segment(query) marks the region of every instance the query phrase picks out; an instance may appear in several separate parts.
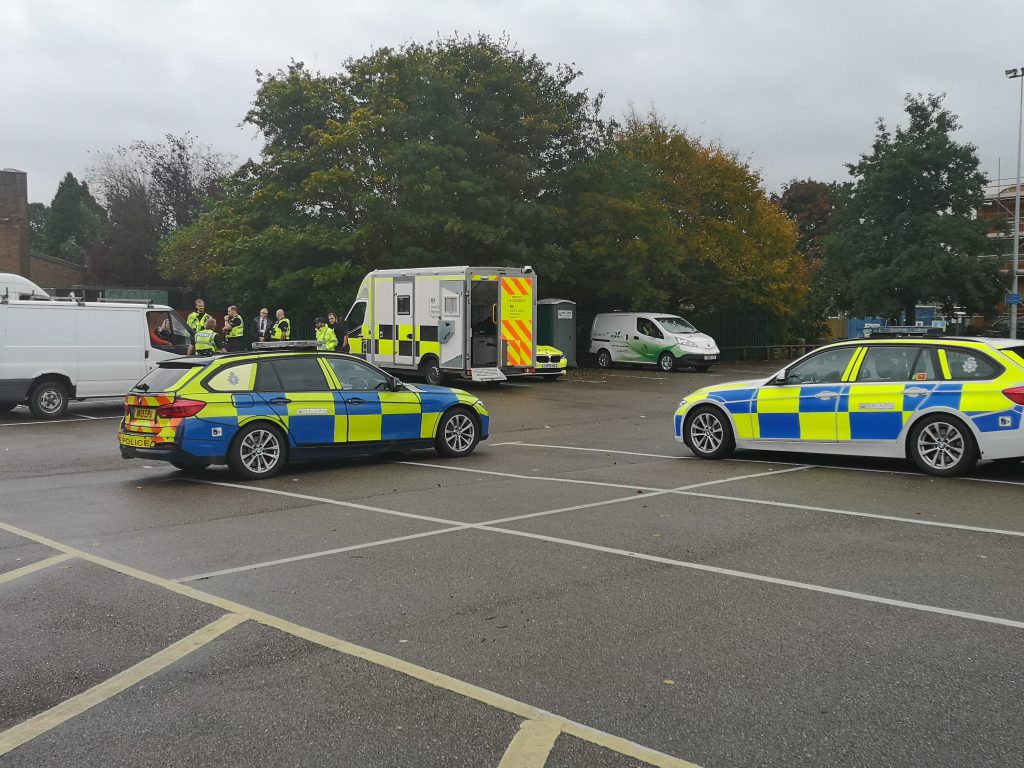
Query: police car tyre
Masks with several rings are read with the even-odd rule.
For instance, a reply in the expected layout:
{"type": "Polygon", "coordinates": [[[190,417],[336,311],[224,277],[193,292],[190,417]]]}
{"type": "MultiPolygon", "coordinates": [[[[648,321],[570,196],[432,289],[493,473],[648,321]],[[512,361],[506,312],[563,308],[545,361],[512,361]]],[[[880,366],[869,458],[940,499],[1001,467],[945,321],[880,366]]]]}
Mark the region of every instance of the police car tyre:
{"type": "Polygon", "coordinates": [[[46,380],[35,386],[31,393],[29,400],[29,406],[32,413],[36,418],[43,419],[60,417],[66,412],[69,400],[69,394],[67,389],[61,382],[53,380],[46,380]]]}
{"type": "Polygon", "coordinates": [[[721,411],[711,406],[697,406],[687,417],[684,428],[684,439],[686,444],[695,455],[703,459],[719,459],[731,454],[735,447],[735,440],[730,421],[721,411]]]}
{"type": "Polygon", "coordinates": [[[445,377],[439,366],[438,360],[432,356],[424,358],[421,362],[420,369],[421,376],[428,384],[435,385],[441,385],[444,381],[445,377]]]}
{"type": "Polygon", "coordinates": [[[601,349],[597,354],[597,365],[599,368],[608,369],[612,367],[612,358],[610,353],[606,349],[601,349]]]}
{"type": "Polygon", "coordinates": [[[472,413],[464,408],[453,408],[445,413],[440,420],[435,440],[435,447],[438,453],[443,456],[455,458],[466,456],[473,452],[480,438],[480,430],[476,419],[472,413]]]}
{"type": "Polygon", "coordinates": [[[247,479],[260,479],[273,477],[281,470],[286,460],[286,444],[284,436],[278,428],[265,422],[259,422],[242,427],[232,443],[228,455],[228,465],[235,474],[247,479]]]}
{"type": "Polygon", "coordinates": [[[943,413],[923,418],[915,424],[910,434],[909,451],[912,459],[921,471],[936,476],[956,476],[967,472],[974,467],[978,460],[978,451],[974,438],[969,429],[960,419],[943,413]]]}
{"type": "Polygon", "coordinates": [[[674,370],[676,366],[676,361],[674,356],[668,352],[664,352],[659,356],[658,365],[661,370],[666,372],[670,372],[674,370]]]}

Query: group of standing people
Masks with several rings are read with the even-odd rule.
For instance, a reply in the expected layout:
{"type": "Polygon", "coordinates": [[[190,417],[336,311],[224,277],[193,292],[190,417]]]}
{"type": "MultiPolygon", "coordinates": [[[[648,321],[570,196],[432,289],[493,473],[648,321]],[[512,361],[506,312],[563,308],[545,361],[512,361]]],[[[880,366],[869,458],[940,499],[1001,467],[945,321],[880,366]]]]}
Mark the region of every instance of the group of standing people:
{"type": "MultiPolygon", "coordinates": [[[[193,341],[189,348],[189,355],[209,356],[218,352],[237,352],[246,350],[245,323],[236,306],[230,306],[219,329],[216,320],[206,312],[204,299],[196,299],[194,312],[190,313],[186,321],[193,334],[193,341]]],[[[270,321],[269,310],[266,306],[252,322],[250,337],[252,343],[269,341],[290,340],[291,324],[283,308],[276,311],[276,320],[270,321]]],[[[316,317],[316,339],[325,348],[332,352],[341,347],[341,351],[348,352],[348,337],[339,323],[336,313],[328,313],[327,320],[322,317],[316,317]]]]}

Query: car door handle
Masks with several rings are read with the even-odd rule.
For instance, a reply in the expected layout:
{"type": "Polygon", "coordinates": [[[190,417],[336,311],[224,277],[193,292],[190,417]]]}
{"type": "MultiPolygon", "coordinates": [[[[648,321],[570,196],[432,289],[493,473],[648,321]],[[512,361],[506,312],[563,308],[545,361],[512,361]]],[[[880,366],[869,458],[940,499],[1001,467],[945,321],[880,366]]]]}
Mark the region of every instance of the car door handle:
{"type": "Polygon", "coordinates": [[[911,387],[904,390],[904,395],[915,397],[926,395],[929,393],[929,390],[923,388],[917,387],[911,387]]]}
{"type": "Polygon", "coordinates": [[[840,394],[838,392],[828,391],[822,391],[824,392],[819,392],[814,395],[815,398],[821,400],[828,400],[837,398],[840,394]]]}
{"type": "Polygon", "coordinates": [[[356,405],[360,405],[365,404],[366,401],[362,398],[358,397],[351,398],[346,398],[345,401],[346,403],[356,405]]]}
{"type": "Polygon", "coordinates": [[[292,402],[291,398],[281,397],[274,397],[269,402],[274,405],[282,405],[287,404],[292,402]]]}

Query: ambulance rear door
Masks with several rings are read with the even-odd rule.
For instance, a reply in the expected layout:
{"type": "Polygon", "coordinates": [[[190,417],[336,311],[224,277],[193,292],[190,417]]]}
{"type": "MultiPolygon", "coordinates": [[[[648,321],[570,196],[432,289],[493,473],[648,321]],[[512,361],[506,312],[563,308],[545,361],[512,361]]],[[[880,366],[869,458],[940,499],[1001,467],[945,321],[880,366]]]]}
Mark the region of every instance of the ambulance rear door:
{"type": "Polygon", "coordinates": [[[501,348],[501,366],[515,369],[531,369],[535,368],[536,352],[536,339],[534,333],[536,322],[536,306],[535,275],[530,274],[500,277],[499,323],[501,348]]]}

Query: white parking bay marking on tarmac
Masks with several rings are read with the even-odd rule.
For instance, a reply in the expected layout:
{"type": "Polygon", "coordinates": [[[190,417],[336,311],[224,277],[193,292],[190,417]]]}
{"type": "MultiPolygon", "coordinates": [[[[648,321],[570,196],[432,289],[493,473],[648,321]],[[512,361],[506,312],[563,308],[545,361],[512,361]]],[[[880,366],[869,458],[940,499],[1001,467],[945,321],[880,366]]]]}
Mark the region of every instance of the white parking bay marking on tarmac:
{"type": "MultiPolygon", "coordinates": [[[[784,472],[796,471],[802,468],[754,474],[740,478],[731,478],[700,483],[641,494],[634,493],[629,496],[490,520],[479,523],[462,523],[458,521],[432,518],[436,522],[442,521],[450,527],[353,545],[213,571],[174,579],[178,583],[184,583],[322,557],[459,531],[551,515],[628,502],[700,487],[784,472]]],[[[284,491],[232,484],[220,483],[229,487],[286,495],[306,499],[315,498],[322,503],[343,506],[352,506],[348,502],[307,496],[284,491]]],[[[361,509],[406,516],[406,513],[360,505],[361,509]]]]}
{"type": "Polygon", "coordinates": [[[98,420],[121,419],[122,415],[114,416],[96,417],[88,416],[88,417],[78,414],[81,418],[62,419],[24,422],[1,423],[0,427],[26,426],[33,425],[43,425],[67,423],[80,423],[84,420],[98,420]]]}
{"type": "Polygon", "coordinates": [[[667,565],[815,592],[897,607],[994,624],[1020,629],[1024,629],[1024,622],[1000,617],[979,614],[889,598],[785,579],[658,556],[646,554],[556,537],[496,527],[482,526],[483,529],[528,538],[667,565]]]}
{"type": "MultiPolygon", "coordinates": [[[[500,443],[491,443],[488,447],[517,446],[566,450],[602,452],[642,457],[694,459],[696,456],[680,456],[662,455],[628,451],[549,444],[535,444],[522,441],[508,441],[500,443]]],[[[920,472],[860,467],[851,467],[826,464],[814,464],[815,468],[840,471],[883,474],[928,479],[920,472]]],[[[758,459],[742,457],[734,457],[721,460],[734,463],[774,464],[784,466],[805,466],[797,463],[770,459],[758,459]]],[[[942,478],[946,480],[1012,485],[1024,485],[1024,481],[1016,481],[966,476],[942,478]]]]}
{"type": "Polygon", "coordinates": [[[549,481],[615,487],[680,495],[711,498],[719,500],[772,507],[876,519],[888,522],[927,526],[982,533],[1023,537],[1024,532],[923,520],[905,517],[886,515],[768,500],[702,493],[692,490],[703,486],[767,476],[793,471],[824,469],[813,465],[799,465],[786,470],[778,470],[669,489],[660,489],[641,486],[618,485],[592,481],[533,476],[478,469],[412,462],[394,462],[439,469],[502,476],[515,479],[549,481]]]}
{"type": "MultiPolygon", "coordinates": [[[[1005,618],[901,600],[765,575],[642,553],[574,540],[500,527],[487,523],[468,525],[454,521],[448,521],[451,525],[535,540],[655,563],[818,593],[923,612],[942,615],[1019,629],[1024,629],[1024,622],[1005,618]]],[[[251,486],[229,486],[257,492],[268,492],[308,499],[313,497],[251,486]]],[[[657,489],[665,493],[679,493],[683,495],[698,495],[675,489],[657,489]]],[[[327,499],[327,503],[349,504],[345,502],[332,502],[327,499]]],[[[738,478],[733,478],[716,482],[727,482],[738,478]]],[[[649,498],[639,494],[636,498],[649,498]]],[[[796,470],[779,470],[783,472],[796,470]]]]}

